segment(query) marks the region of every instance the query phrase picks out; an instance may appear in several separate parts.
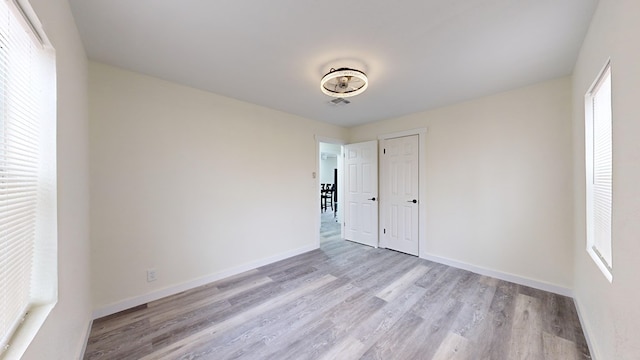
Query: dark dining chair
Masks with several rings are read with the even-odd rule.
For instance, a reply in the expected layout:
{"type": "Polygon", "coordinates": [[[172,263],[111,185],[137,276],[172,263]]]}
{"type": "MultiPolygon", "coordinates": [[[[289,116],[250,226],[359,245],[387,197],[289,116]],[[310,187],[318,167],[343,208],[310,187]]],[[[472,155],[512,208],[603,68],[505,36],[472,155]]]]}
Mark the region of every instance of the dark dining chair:
{"type": "Polygon", "coordinates": [[[333,197],[334,184],[321,184],[321,209],[322,211],[326,211],[329,206],[333,212],[334,207],[333,204],[334,195],[333,197]]]}

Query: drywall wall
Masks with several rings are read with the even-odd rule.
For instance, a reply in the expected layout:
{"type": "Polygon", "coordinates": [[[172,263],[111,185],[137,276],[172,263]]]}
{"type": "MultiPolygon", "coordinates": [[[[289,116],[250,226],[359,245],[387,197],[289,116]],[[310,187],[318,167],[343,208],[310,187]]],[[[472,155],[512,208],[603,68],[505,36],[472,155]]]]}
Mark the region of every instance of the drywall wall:
{"type": "Polygon", "coordinates": [[[341,154],[342,148],[341,150],[342,145],[338,144],[321,142],[319,144],[319,150],[321,153],[324,152],[332,154],[339,155],[341,154]]]}
{"type": "Polygon", "coordinates": [[[573,83],[573,108],[575,216],[575,295],[585,329],[591,341],[594,358],[600,360],[614,359],[621,360],[640,358],[640,344],[637,339],[640,332],[640,290],[638,278],[640,271],[640,243],[637,238],[640,232],[640,110],[638,99],[640,92],[640,49],[638,45],[640,2],[633,0],[600,0],[574,70],[573,83]],[[612,68],[613,156],[612,264],[613,268],[613,282],[609,283],[586,252],[585,187],[584,95],[610,57],[612,68]]]}
{"type": "Polygon", "coordinates": [[[56,359],[65,360],[78,358],[85,342],[91,317],[91,307],[89,273],[89,173],[88,130],[88,97],[87,60],[67,0],[30,0],[32,5],[56,51],[57,75],[57,128],[58,216],[58,302],[22,359],[56,359]]]}
{"type": "Polygon", "coordinates": [[[320,154],[327,154],[323,160],[321,155],[320,166],[320,183],[333,184],[334,182],[334,171],[338,166],[338,161],[337,157],[341,155],[341,145],[337,144],[319,142],[319,148],[320,154]]]}
{"type": "Polygon", "coordinates": [[[355,142],[375,139],[380,135],[426,127],[426,158],[420,158],[421,166],[426,166],[426,195],[420,197],[426,201],[426,213],[420,215],[426,223],[426,238],[420,245],[420,255],[442,258],[567,289],[572,287],[572,238],[571,83],[569,78],[563,78],[435,110],[357,127],[350,129],[350,141],[355,142]]]}
{"type": "Polygon", "coordinates": [[[118,304],[133,304],[147,295],[168,288],[173,288],[266,259],[318,246],[318,179],[311,176],[318,168],[318,151],[315,135],[344,140],[347,130],[336,126],[318,122],[97,63],[90,63],[91,222],[93,294],[95,309],[117,309],[118,304]],[[145,280],[147,268],[156,268],[157,281],[149,283],[145,280]]]}
{"type": "Polygon", "coordinates": [[[326,184],[334,184],[334,170],[337,169],[337,156],[327,157],[324,159],[321,158],[320,163],[320,182],[326,184]]]}

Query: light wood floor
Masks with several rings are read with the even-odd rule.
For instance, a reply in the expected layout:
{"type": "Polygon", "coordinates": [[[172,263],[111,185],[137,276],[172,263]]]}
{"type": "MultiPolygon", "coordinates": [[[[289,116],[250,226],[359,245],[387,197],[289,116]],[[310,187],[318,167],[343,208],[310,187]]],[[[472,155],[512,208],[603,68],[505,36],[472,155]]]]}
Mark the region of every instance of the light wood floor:
{"type": "Polygon", "coordinates": [[[339,239],[333,224],[323,224],[325,235],[320,249],[94,321],[85,359],[434,359],[590,359],[589,354],[572,299],[506,282],[387,250],[370,248],[339,239]]]}

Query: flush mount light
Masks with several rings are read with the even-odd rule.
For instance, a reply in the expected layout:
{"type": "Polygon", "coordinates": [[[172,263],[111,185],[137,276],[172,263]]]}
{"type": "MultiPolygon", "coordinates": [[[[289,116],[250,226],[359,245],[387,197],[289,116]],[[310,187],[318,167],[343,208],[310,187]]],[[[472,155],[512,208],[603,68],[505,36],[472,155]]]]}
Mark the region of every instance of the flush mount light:
{"type": "Polygon", "coordinates": [[[366,90],[368,86],[368,80],[366,74],[358,70],[347,68],[340,68],[338,69],[332,69],[321,79],[321,89],[323,93],[332,97],[343,98],[354,96],[360,94],[366,90]]]}

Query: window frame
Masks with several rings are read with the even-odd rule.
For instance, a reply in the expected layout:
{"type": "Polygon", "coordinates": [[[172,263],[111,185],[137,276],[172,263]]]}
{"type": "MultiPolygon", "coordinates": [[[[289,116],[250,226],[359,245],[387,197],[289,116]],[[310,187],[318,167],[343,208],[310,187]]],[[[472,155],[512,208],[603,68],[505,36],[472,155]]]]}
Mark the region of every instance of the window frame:
{"type": "MultiPolygon", "coordinates": [[[[56,76],[55,51],[43,30],[42,26],[28,0],[6,0],[9,21],[22,31],[30,38],[32,46],[32,54],[38,54],[32,57],[38,64],[31,74],[42,84],[36,97],[41,116],[37,117],[37,135],[30,139],[38,143],[40,154],[37,158],[38,168],[37,193],[34,248],[31,258],[32,262],[30,293],[27,308],[16,329],[0,335],[3,345],[0,349],[0,360],[20,359],[44,323],[57,302],[58,294],[57,250],[57,212],[56,115],[56,76]],[[5,339],[9,342],[4,344],[5,339]]],[[[7,74],[11,72],[11,67],[6,67],[7,74]]],[[[10,35],[6,39],[13,39],[10,35]]]]}
{"type": "Polygon", "coordinates": [[[586,250],[605,277],[611,283],[613,280],[613,246],[612,233],[613,205],[613,102],[612,84],[613,82],[611,60],[608,59],[589,88],[585,95],[585,154],[586,206],[586,250]],[[595,205],[596,197],[595,193],[594,176],[596,166],[594,162],[595,154],[597,151],[594,139],[595,137],[596,111],[594,111],[594,101],[602,87],[607,81],[608,80],[610,88],[608,89],[611,98],[609,111],[610,115],[609,119],[611,132],[608,145],[611,149],[609,166],[611,167],[611,183],[608,194],[611,198],[611,203],[609,206],[607,236],[610,258],[608,261],[597,246],[595,216],[595,205]]]}

